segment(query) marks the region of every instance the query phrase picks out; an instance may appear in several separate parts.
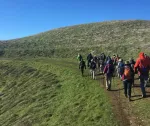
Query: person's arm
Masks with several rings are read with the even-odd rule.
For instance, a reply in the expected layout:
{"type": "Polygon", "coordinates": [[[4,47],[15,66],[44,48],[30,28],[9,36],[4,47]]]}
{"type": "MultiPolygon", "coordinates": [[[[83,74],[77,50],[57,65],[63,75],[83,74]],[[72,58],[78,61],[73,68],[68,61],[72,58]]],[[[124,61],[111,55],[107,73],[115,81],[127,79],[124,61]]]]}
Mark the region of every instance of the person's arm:
{"type": "Polygon", "coordinates": [[[137,60],[134,66],[134,72],[137,73],[137,70],[139,66],[139,62],[140,64],[139,60],[137,60]]]}
{"type": "Polygon", "coordinates": [[[86,70],[86,63],[84,61],[84,66],[86,70]]]}
{"type": "Polygon", "coordinates": [[[103,72],[105,74],[107,70],[107,66],[105,66],[103,72]]]}
{"type": "Polygon", "coordinates": [[[81,63],[80,61],[79,65],[79,69],[80,69],[81,63]]]}

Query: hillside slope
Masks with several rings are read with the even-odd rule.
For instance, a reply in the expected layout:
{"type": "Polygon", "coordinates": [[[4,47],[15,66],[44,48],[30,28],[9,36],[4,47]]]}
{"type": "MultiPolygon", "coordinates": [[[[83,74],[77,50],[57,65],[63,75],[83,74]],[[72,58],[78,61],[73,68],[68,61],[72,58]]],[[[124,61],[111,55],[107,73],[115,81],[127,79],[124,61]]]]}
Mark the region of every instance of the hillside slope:
{"type": "Polygon", "coordinates": [[[36,57],[34,56],[55,57],[71,57],[75,55],[79,52],[83,54],[86,54],[90,52],[88,51],[94,50],[98,53],[102,51],[108,53],[117,53],[123,56],[127,56],[129,54],[133,56],[136,56],[139,51],[143,50],[148,53],[149,53],[150,45],[150,21],[134,20],[132,21],[118,21],[106,22],[87,24],[80,25],[69,27],[67,27],[56,29],[46,32],[41,33],[34,36],[33,36],[17,39],[6,41],[4,41],[0,43],[0,54],[4,56],[10,57],[15,56],[13,57],[20,56],[29,56],[36,57]]]}
{"type": "Polygon", "coordinates": [[[112,110],[112,106],[110,103],[108,95],[106,95],[103,89],[99,87],[99,83],[90,79],[92,78],[86,77],[82,77],[76,67],[76,62],[69,61],[63,60],[44,59],[40,60],[33,60],[26,60],[22,61],[12,60],[4,60],[0,62],[0,91],[3,95],[0,96],[0,126],[101,126],[119,126],[119,120],[116,119],[112,110]]]}

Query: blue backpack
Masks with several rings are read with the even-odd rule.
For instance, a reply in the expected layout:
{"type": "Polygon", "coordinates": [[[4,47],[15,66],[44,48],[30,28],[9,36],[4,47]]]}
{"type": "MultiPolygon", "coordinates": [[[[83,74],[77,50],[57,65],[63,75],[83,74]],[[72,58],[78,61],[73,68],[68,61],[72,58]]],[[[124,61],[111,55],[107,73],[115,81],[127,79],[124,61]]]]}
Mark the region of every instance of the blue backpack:
{"type": "Polygon", "coordinates": [[[122,75],[124,71],[124,63],[120,62],[119,66],[118,67],[119,71],[118,71],[120,75],[122,75]]]}
{"type": "Polygon", "coordinates": [[[114,68],[112,64],[108,64],[107,75],[109,75],[113,74],[114,70],[114,68]]]}

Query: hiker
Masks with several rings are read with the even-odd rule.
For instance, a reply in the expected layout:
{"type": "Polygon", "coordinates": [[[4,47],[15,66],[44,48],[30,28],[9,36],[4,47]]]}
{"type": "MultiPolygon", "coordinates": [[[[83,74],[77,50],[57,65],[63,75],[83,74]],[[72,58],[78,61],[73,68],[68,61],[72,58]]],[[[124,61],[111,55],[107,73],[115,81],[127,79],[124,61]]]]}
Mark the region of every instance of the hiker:
{"type": "Polygon", "coordinates": [[[135,62],[133,58],[130,58],[129,61],[132,68],[134,69],[135,62]]]}
{"type": "Polygon", "coordinates": [[[124,67],[123,59],[119,59],[118,61],[118,65],[117,72],[119,78],[121,78],[123,73],[124,67]]]}
{"type": "Polygon", "coordinates": [[[148,57],[147,59],[142,51],[139,55],[139,57],[136,62],[134,66],[134,71],[137,72],[138,72],[139,77],[140,81],[140,85],[142,93],[142,98],[145,98],[146,97],[146,93],[145,88],[148,80],[149,74],[150,64],[150,60],[148,60],[148,57]]]}
{"type": "Polygon", "coordinates": [[[88,54],[87,59],[87,66],[90,67],[91,61],[93,58],[92,54],[90,54],[92,53],[88,54]]]}
{"type": "Polygon", "coordinates": [[[84,69],[86,69],[86,65],[84,60],[82,58],[79,65],[79,68],[81,71],[83,77],[84,69]]]}
{"type": "Polygon", "coordinates": [[[104,53],[101,53],[100,58],[101,60],[105,61],[106,57],[104,53]]]}
{"type": "Polygon", "coordinates": [[[98,58],[98,64],[99,72],[102,72],[103,73],[104,66],[106,57],[104,53],[102,53],[98,58]]]}
{"type": "Polygon", "coordinates": [[[79,62],[80,63],[82,59],[82,58],[81,54],[78,53],[77,59],[79,62]]]}
{"type": "Polygon", "coordinates": [[[111,60],[111,57],[108,55],[106,58],[106,64],[107,62],[107,61],[111,60]]]}
{"type": "MultiPolygon", "coordinates": [[[[134,70],[134,68],[135,62],[133,58],[130,58],[129,62],[133,70],[134,70]]],[[[133,76],[132,84],[134,87],[134,79],[135,73],[133,76]]]]}
{"type": "Polygon", "coordinates": [[[114,66],[113,65],[112,60],[108,60],[103,72],[105,74],[106,84],[106,88],[107,90],[111,90],[111,83],[114,70],[114,66]]]}
{"type": "MultiPolygon", "coordinates": [[[[145,56],[149,61],[150,63],[150,58],[146,53],[145,56]]],[[[150,82],[150,77],[148,77],[148,82],[150,82]]]]}
{"type": "Polygon", "coordinates": [[[127,62],[126,60],[123,72],[122,79],[124,87],[124,91],[125,97],[128,97],[130,102],[131,100],[131,90],[133,77],[134,71],[131,66],[128,60],[127,62]]]}
{"type": "Polygon", "coordinates": [[[111,57],[114,67],[114,76],[117,76],[117,69],[118,71],[117,64],[117,59],[116,55],[113,55],[112,59],[111,57]]]}
{"type": "Polygon", "coordinates": [[[116,56],[116,62],[118,62],[120,58],[118,54],[116,56]]]}
{"type": "Polygon", "coordinates": [[[116,55],[113,55],[112,60],[114,65],[116,65],[116,55]]]}
{"type": "Polygon", "coordinates": [[[96,67],[96,63],[93,59],[91,60],[90,69],[91,77],[94,79],[96,79],[95,75],[96,67]]]}

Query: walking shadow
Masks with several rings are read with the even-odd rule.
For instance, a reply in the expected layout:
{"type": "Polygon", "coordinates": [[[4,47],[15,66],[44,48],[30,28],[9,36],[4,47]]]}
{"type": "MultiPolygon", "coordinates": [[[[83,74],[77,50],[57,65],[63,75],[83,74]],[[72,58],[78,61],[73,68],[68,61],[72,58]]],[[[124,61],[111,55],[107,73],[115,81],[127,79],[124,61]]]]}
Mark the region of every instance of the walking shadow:
{"type": "Polygon", "coordinates": [[[144,98],[141,97],[143,96],[139,95],[135,95],[131,97],[139,97],[135,99],[130,100],[133,101],[135,101],[147,98],[149,98],[150,96],[150,95],[146,95],[146,97],[144,98]]]}
{"type": "Polygon", "coordinates": [[[136,88],[141,86],[138,84],[134,84],[135,89],[136,88]]]}
{"type": "Polygon", "coordinates": [[[143,99],[142,97],[135,99],[131,99],[131,101],[135,101],[143,99]]]}
{"type": "Polygon", "coordinates": [[[135,101],[143,99],[141,96],[142,95],[135,95],[131,97],[134,98],[136,97],[136,99],[132,99],[131,101],[135,101]]]}
{"type": "Polygon", "coordinates": [[[96,74],[96,76],[103,75],[105,75],[103,73],[100,73],[96,74]]]}
{"type": "Polygon", "coordinates": [[[134,97],[140,97],[142,95],[133,95],[135,96],[131,96],[134,97]]]}
{"type": "Polygon", "coordinates": [[[120,91],[124,89],[125,88],[122,88],[118,89],[112,89],[109,91],[120,91]]]}
{"type": "Polygon", "coordinates": [[[150,95],[146,95],[146,98],[149,98],[150,96],[150,95]]]}

